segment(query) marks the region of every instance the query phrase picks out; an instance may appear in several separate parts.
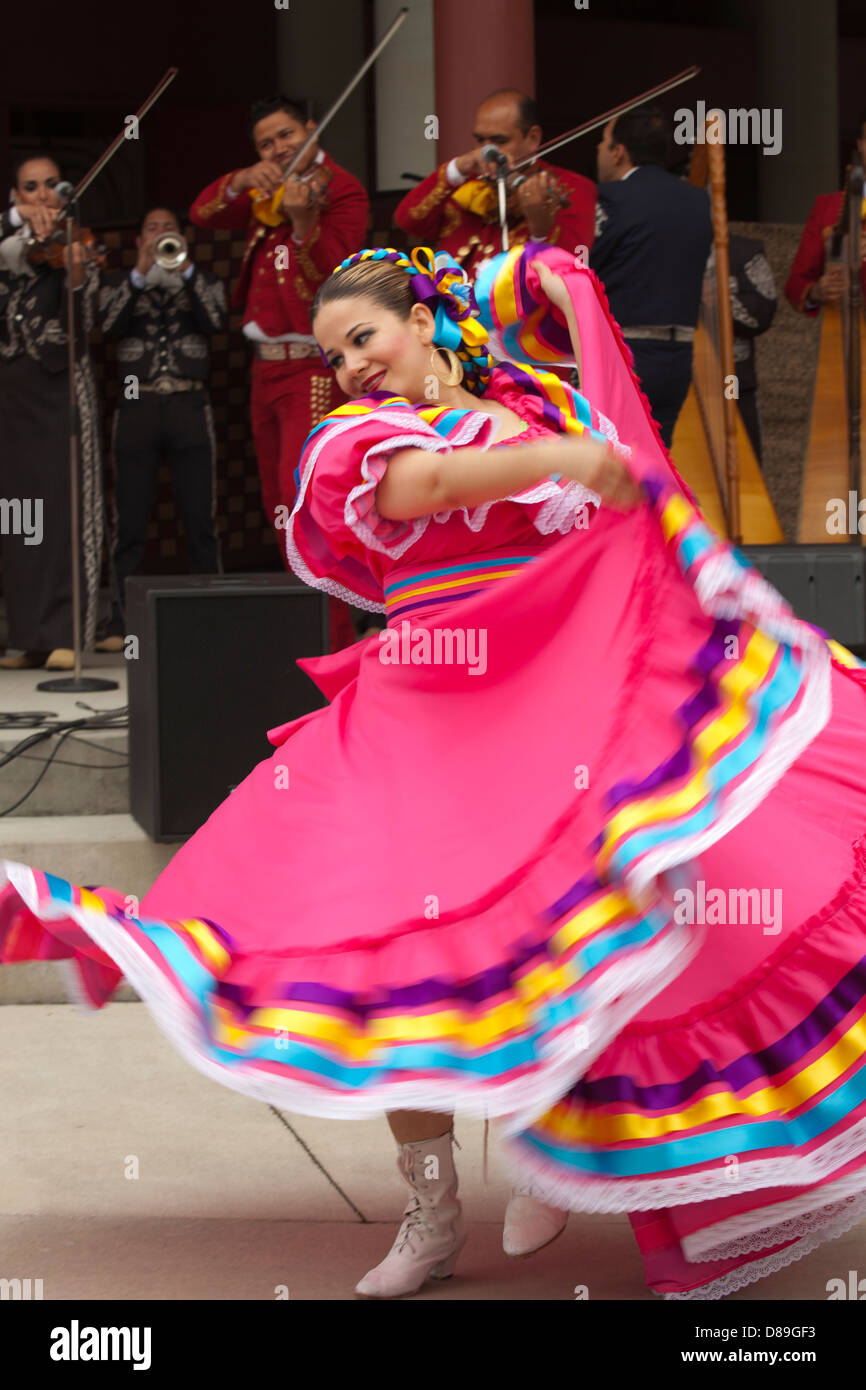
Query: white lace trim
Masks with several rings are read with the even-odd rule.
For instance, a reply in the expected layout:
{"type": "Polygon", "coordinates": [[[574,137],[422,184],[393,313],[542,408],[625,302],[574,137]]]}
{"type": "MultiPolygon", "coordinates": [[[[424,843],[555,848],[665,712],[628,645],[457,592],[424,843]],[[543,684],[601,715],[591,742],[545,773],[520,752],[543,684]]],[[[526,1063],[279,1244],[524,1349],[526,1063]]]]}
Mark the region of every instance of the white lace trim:
{"type": "MultiPolygon", "coordinates": [[[[367,451],[361,462],[362,482],[348,493],[345,504],[344,522],[368,549],[382,553],[397,560],[426,532],[431,519],[430,515],[413,518],[402,523],[403,528],[408,527],[408,533],[402,539],[388,542],[376,535],[373,525],[359,515],[357,504],[361,497],[375,491],[384,473],[373,473],[373,459],[384,457],[386,467],[389,455],[405,448],[419,448],[432,452],[450,452],[448,444],[443,438],[437,442],[425,435],[407,434],[393,437],[367,451]]],[[[367,515],[382,524],[383,520],[372,506],[367,515]]],[[[395,529],[401,523],[391,522],[395,529]]]]}
{"type": "Polygon", "coordinates": [[[490,510],[504,502],[512,502],[522,505],[546,504],[531,519],[536,531],[545,536],[556,531],[564,535],[575,528],[579,518],[590,506],[597,507],[601,505],[601,496],[576,481],[571,481],[564,487],[551,479],[545,479],[533,488],[482,504],[470,511],[465,507],[435,514],[433,518],[436,522],[444,523],[457,512],[462,513],[465,523],[473,533],[478,533],[485,524],[490,510]]]}
{"type": "MultiPolygon", "coordinates": [[[[560,1167],[539,1156],[534,1147],[519,1137],[505,1140],[510,1171],[517,1181],[533,1181],[546,1195],[544,1200],[563,1209],[596,1212],[650,1210],[728,1197],[734,1192],[747,1192],[767,1187],[808,1186],[821,1182],[844,1165],[866,1153],[866,1119],[862,1119],[849,1130],[837,1135],[807,1155],[793,1154],[740,1163],[736,1183],[731,1182],[728,1170],[723,1163],[688,1176],[655,1177],[646,1179],[594,1178],[578,1175],[558,1176],[560,1167]]],[[[861,1178],[861,1186],[866,1186],[865,1173],[861,1178]]]]}
{"type": "MultiPolygon", "coordinates": [[[[376,489],[382,475],[374,471],[374,460],[409,447],[423,448],[429,451],[451,452],[477,438],[495,418],[480,411],[469,412],[449,441],[433,432],[423,433],[424,424],[409,407],[405,412],[390,412],[386,422],[391,429],[403,428],[405,433],[392,435],[369,449],[361,460],[361,482],[347,494],[343,520],[367,549],[399,560],[425,533],[431,521],[442,524],[458,512],[473,535],[482,531],[491,509],[506,501],[522,505],[544,504],[531,519],[536,530],[544,536],[557,532],[563,535],[574,529],[590,507],[601,506],[600,495],[573,480],[562,486],[550,478],[523,491],[470,508],[465,506],[410,520],[408,533],[394,542],[383,541],[358,511],[358,499],[376,489]]],[[[316,462],[323,447],[337,435],[372,420],[368,414],[333,423],[325,437],[312,450],[286,530],[286,555],[291,568],[306,584],[372,611],[385,612],[384,602],[373,601],[336,580],[314,574],[301,556],[294,538],[293,520],[304,504],[316,462]]],[[[486,449],[497,443],[492,428],[479,446],[486,449]]],[[[615,437],[616,429],[608,420],[607,424],[615,437]]]]}
{"type": "Polygon", "coordinates": [[[668,1301],[698,1300],[705,1301],[717,1300],[772,1274],[811,1253],[827,1240],[838,1238],[860,1222],[866,1214],[866,1203],[861,1209],[847,1208],[826,1222],[821,1229],[804,1235],[794,1244],[782,1250],[729,1271],[719,1278],[692,1290],[681,1292],[664,1292],[663,1297],[668,1301]]]}
{"type": "Polygon", "coordinates": [[[519,1115],[520,1126],[549,1109],[579,1078],[632,1015],[681,972],[695,950],[686,928],[674,927],[644,952],[610,969],[596,988],[594,1000],[601,1006],[598,1018],[590,1014],[591,1047],[575,1047],[573,1024],[551,1039],[540,1053],[534,1074],[495,1083],[483,1079],[456,1086],[452,1079],[407,1082],[365,1088],[362,1093],[347,1089],[329,1091],[298,1078],[262,1073],[239,1075],[237,1063],[228,1066],[213,1059],[197,1018],[159,966],[129,933],[108,914],[74,903],[40,902],[34,871],[25,865],[0,860],[0,890],[8,881],[33,914],[44,921],[71,919],[117,964],[174,1046],[198,1070],[229,1088],[278,1107],[325,1118],[368,1118],[390,1108],[423,1108],[481,1116],[519,1115]],[[635,992],[626,1001],[618,997],[632,988],[635,992]]]}
{"type": "Polygon", "coordinates": [[[765,1248],[781,1241],[805,1235],[821,1227],[838,1212],[847,1207],[863,1207],[866,1216],[866,1172],[859,1170],[835,1182],[829,1183],[789,1201],[742,1213],[693,1233],[682,1241],[684,1258],[692,1262],[719,1260],[765,1248]]]}

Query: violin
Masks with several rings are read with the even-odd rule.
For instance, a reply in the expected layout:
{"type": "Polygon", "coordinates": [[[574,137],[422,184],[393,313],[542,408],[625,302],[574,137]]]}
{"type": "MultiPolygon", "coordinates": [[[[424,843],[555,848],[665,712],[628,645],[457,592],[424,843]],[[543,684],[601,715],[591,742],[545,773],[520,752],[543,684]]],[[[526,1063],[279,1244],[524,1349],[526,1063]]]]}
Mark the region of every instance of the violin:
{"type": "MultiPolygon", "coordinates": [[[[64,256],[67,240],[65,224],[61,224],[48,238],[39,239],[31,237],[26,255],[28,262],[33,266],[46,265],[53,269],[62,269],[65,264],[64,256]]],[[[102,268],[106,267],[106,246],[97,243],[93,231],[89,228],[81,226],[73,220],[72,225],[72,241],[85,247],[87,264],[95,262],[102,268]]]]}
{"type": "MultiPolygon", "coordinates": [[[[393,37],[407,16],[409,9],[408,5],[403,5],[386,33],[356,72],[342,92],[293,156],[284,172],[286,180],[303,161],[304,157],[323,132],[348,97],[393,37]]],[[[283,182],[271,196],[251,189],[253,216],[267,226],[276,226],[290,219],[280,210],[286,189],[283,182]]],[[[298,177],[310,187],[310,206],[322,207],[325,190],[331,178],[331,171],[320,165],[315,165],[298,177]]]]}
{"type": "MultiPolygon", "coordinates": [[[[507,199],[506,204],[509,221],[520,221],[524,215],[520,203],[518,189],[528,181],[546,170],[528,168],[525,172],[523,169],[509,169],[505,177],[507,199]]],[[[570,206],[570,190],[557,178],[551,177],[548,187],[549,197],[561,209],[570,206]]],[[[497,175],[489,172],[480,176],[480,181],[495,190],[498,182],[497,175]]],[[[498,214],[493,206],[488,221],[498,221],[498,214]]]]}
{"type": "MultiPolygon", "coordinates": [[[[255,218],[266,226],[273,227],[280,225],[288,220],[282,208],[286,185],[285,181],[271,194],[263,194],[251,188],[252,209],[255,218]]],[[[308,207],[323,210],[328,207],[327,189],[332,177],[332,170],[323,164],[312,165],[302,175],[293,175],[309,189],[308,207]]],[[[289,175],[287,170],[286,179],[289,175]]]]}

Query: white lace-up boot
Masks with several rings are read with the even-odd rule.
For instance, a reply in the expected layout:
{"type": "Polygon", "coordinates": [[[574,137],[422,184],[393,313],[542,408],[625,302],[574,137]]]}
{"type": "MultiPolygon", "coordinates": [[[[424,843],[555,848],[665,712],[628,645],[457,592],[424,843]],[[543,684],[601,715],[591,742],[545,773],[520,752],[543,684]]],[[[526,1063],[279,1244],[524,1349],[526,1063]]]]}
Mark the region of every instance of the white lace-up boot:
{"type": "Polygon", "coordinates": [[[525,1258],[552,1243],[564,1231],[568,1218],[568,1213],[548,1204],[532,1183],[513,1188],[505,1215],[503,1234],[503,1250],[510,1258],[525,1258]]]}
{"type": "Polygon", "coordinates": [[[416,1293],[428,1277],[446,1279],[452,1275],[465,1238],[461,1206],[457,1196],[458,1181],[453,1159],[453,1129],[438,1138],[404,1144],[399,1147],[398,1170],[412,1193],[404,1214],[404,1218],[391,1250],[382,1262],[366,1274],[356,1287],[355,1294],[365,1298],[393,1298],[416,1293]]]}

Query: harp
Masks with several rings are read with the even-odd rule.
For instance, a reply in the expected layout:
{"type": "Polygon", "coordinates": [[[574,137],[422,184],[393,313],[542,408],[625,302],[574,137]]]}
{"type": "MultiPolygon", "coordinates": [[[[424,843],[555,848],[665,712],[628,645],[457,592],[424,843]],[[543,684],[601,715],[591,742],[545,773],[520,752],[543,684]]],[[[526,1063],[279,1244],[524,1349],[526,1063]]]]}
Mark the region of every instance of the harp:
{"type": "Polygon", "coordinates": [[[821,310],[821,334],[812,405],[809,441],[806,456],[799,535],[800,541],[816,543],[856,541],[861,534],[838,534],[828,531],[828,503],[835,498],[847,499],[852,492],[857,500],[864,492],[862,469],[863,463],[860,417],[866,359],[860,272],[859,241],[863,199],[863,168],[856,157],[846,172],[845,195],[839,221],[827,235],[826,265],[841,265],[843,272],[843,292],[839,303],[827,303],[821,310]]]}
{"type": "Polygon", "coordinates": [[[690,167],[689,182],[708,189],[712,209],[713,247],[705,274],[698,322],[694,341],[692,385],[675,429],[671,453],[681,472],[697,495],[705,516],[714,528],[736,543],[764,544],[782,542],[783,535],[737,406],[733,323],[729,283],[729,237],[727,211],[724,145],[705,141],[694,147],[690,167]]]}

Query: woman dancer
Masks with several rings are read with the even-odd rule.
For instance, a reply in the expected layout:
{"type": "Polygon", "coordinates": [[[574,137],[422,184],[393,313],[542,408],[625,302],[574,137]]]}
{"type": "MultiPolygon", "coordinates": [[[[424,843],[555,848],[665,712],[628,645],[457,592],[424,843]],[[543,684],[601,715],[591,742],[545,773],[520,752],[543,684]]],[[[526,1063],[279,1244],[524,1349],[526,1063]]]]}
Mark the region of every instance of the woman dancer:
{"type": "Polygon", "coordinates": [[[315,335],[350,397],[309,436],[287,545],[293,568],[312,584],[389,615],[386,635],[307,665],[332,704],[270,733],[275,748],[172,861],[131,920],[118,893],[92,892],[7,864],[0,930],[5,960],[72,956],[91,1003],[104,1003],[124,971],[186,1057],[208,1074],[246,1093],[302,1112],[347,1117],[389,1111],[410,1200],[392,1252],[357,1287],[366,1296],[395,1296],[452,1272],[464,1236],[451,1154],[450,1111],[505,1116],[514,1174],[537,1194],[514,1197],[506,1232],[512,1253],[525,1253],[557,1232],[565,1209],[630,1210],[652,1287],[668,1296],[717,1297],[789,1262],[866,1215],[864,973],[866,777],[863,669],[804,622],[702,522],[667,460],[593,276],[559,251],[530,247],[496,262],[481,290],[498,356],[580,361],[586,399],[534,366],[492,365],[460,270],[429,253],[365,252],[344,262],[317,297],[315,335]]]}

